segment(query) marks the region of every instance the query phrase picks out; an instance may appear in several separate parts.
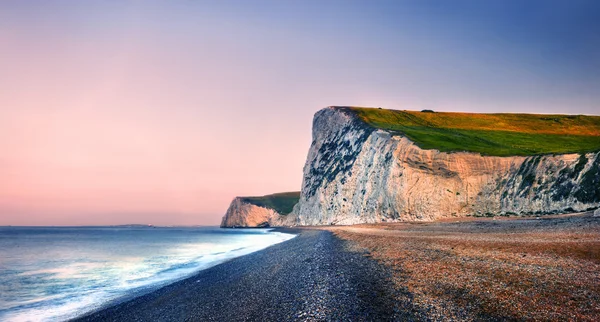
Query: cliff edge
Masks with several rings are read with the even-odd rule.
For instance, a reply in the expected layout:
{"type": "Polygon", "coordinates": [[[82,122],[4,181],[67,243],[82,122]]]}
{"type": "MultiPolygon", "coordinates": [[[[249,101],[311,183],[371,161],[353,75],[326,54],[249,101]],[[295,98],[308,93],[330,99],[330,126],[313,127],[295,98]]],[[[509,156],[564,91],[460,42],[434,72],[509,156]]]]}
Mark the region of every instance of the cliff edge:
{"type": "Polygon", "coordinates": [[[507,214],[544,214],[590,210],[600,207],[600,116],[516,114],[479,114],[416,112],[347,107],[328,107],[316,113],[313,122],[313,139],[305,165],[300,200],[291,215],[296,225],[319,225],[372,223],[390,221],[424,221],[450,217],[507,214]]]}

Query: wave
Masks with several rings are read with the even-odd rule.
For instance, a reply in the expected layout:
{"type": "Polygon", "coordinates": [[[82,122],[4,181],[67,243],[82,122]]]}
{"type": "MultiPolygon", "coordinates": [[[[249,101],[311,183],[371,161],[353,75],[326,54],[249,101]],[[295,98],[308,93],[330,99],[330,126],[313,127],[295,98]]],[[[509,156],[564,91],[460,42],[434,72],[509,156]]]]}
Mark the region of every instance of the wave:
{"type": "Polygon", "coordinates": [[[0,287],[0,321],[53,321],[70,319],[111,304],[138,296],[179,280],[189,277],[201,270],[207,269],[228,260],[254,252],[295,237],[294,235],[276,232],[267,229],[257,230],[218,231],[207,229],[191,232],[187,229],[180,233],[175,230],[164,231],[156,233],[149,232],[135,241],[124,239],[111,241],[109,247],[92,244],[85,244],[94,251],[85,250],[77,259],[65,255],[51,267],[35,267],[15,273],[16,270],[6,270],[4,274],[0,274],[0,283],[10,283],[0,287]],[[144,255],[140,256],[133,254],[137,248],[144,255]],[[146,239],[152,242],[143,243],[146,239]]]}

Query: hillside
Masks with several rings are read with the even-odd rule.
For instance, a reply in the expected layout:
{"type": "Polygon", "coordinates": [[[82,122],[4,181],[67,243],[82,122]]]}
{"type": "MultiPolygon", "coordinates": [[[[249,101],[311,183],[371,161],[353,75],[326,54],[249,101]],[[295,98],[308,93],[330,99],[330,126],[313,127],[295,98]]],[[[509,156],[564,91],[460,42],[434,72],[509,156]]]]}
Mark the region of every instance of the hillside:
{"type": "Polygon", "coordinates": [[[600,116],[533,114],[489,114],[407,111],[357,107],[337,107],[354,113],[363,121],[372,127],[402,134],[423,149],[434,149],[445,152],[469,151],[491,156],[525,156],[545,154],[562,154],[600,151],[600,116]]]}
{"type": "Polygon", "coordinates": [[[269,208],[274,210],[278,213],[282,215],[286,215],[290,213],[295,205],[299,200],[300,196],[300,191],[290,192],[278,193],[257,197],[240,197],[242,201],[261,207],[269,208]]]}

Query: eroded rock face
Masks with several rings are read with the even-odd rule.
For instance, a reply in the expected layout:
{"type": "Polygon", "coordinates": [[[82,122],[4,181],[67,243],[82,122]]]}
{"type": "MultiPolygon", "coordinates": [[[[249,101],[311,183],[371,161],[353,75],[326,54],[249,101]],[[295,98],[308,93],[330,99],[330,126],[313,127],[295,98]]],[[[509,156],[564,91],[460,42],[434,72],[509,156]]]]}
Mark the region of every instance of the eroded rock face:
{"type": "Polygon", "coordinates": [[[283,226],[289,226],[293,224],[293,222],[289,222],[288,216],[281,215],[273,209],[259,206],[244,201],[243,198],[236,197],[231,203],[226,213],[222,219],[221,226],[222,228],[245,227],[260,227],[283,226]]]}
{"type": "Polygon", "coordinates": [[[496,157],[464,152],[450,153],[421,149],[405,137],[372,128],[346,109],[330,107],[317,112],[313,122],[313,139],[305,165],[301,197],[292,214],[286,216],[287,222],[302,225],[317,225],[371,223],[386,221],[423,221],[456,216],[510,213],[523,214],[535,213],[540,214],[587,210],[600,207],[600,152],[581,155],[576,154],[523,157],[496,157]]]}
{"type": "Polygon", "coordinates": [[[231,203],[226,213],[222,219],[221,227],[269,227],[271,218],[279,215],[274,211],[275,210],[257,206],[253,204],[245,202],[237,196],[231,203]]]}

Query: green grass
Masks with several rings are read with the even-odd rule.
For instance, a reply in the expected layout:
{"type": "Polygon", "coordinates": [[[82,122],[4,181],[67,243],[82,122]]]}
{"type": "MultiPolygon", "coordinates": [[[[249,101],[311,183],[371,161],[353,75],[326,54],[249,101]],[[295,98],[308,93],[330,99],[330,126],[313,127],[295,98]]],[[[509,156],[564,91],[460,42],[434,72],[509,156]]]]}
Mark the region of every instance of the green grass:
{"type": "Polygon", "coordinates": [[[286,215],[290,213],[295,205],[298,203],[300,196],[300,192],[286,192],[284,193],[278,193],[264,196],[256,197],[241,197],[242,201],[250,203],[259,206],[272,209],[276,211],[282,215],[286,215]]]}
{"type": "Polygon", "coordinates": [[[372,108],[349,107],[360,119],[373,127],[404,135],[423,149],[435,149],[446,152],[466,151],[496,156],[523,156],[547,154],[586,153],[600,150],[600,116],[525,114],[489,114],[403,111],[372,108]]]}

